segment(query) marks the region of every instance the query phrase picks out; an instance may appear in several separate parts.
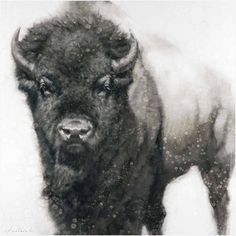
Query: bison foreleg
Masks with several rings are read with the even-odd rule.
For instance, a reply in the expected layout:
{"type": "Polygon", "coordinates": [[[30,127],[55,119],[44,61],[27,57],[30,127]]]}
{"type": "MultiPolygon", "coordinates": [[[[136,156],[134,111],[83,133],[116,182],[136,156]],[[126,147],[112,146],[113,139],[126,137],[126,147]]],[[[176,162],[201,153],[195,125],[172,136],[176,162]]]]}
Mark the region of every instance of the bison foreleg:
{"type": "Polygon", "coordinates": [[[216,220],[218,232],[218,234],[226,234],[227,218],[228,217],[227,206],[229,201],[228,190],[227,190],[229,179],[229,171],[225,168],[220,168],[219,166],[215,166],[207,170],[201,170],[201,173],[203,180],[209,191],[209,199],[214,211],[214,215],[216,220]]]}
{"type": "Polygon", "coordinates": [[[162,233],[162,226],[166,213],[163,205],[160,200],[159,202],[156,202],[148,206],[146,213],[145,220],[145,225],[150,235],[161,235],[162,233]]]}
{"type": "Polygon", "coordinates": [[[146,207],[146,211],[144,219],[144,223],[147,229],[149,234],[154,235],[158,235],[162,234],[162,224],[163,224],[166,213],[164,206],[162,202],[165,186],[159,182],[159,176],[156,176],[156,180],[152,186],[148,202],[146,207]]]}

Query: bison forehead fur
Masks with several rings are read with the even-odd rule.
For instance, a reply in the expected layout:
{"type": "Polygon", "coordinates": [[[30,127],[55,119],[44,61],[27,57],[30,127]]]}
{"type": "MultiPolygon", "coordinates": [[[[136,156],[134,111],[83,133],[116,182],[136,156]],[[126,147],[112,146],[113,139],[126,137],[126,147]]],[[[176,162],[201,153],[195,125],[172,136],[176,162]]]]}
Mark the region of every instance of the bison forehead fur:
{"type": "MultiPolygon", "coordinates": [[[[111,135],[115,136],[118,124],[120,114],[128,110],[127,95],[127,85],[121,88],[114,82],[116,78],[130,77],[129,70],[122,74],[114,74],[111,67],[111,59],[121,57],[127,53],[130,46],[125,34],[120,33],[115,25],[108,21],[105,21],[95,17],[93,23],[85,23],[71,16],[63,19],[57,19],[38,25],[31,29],[20,45],[23,54],[35,67],[33,75],[22,74],[22,70],[18,73],[20,88],[30,95],[28,98],[29,103],[33,111],[36,127],[42,131],[51,145],[56,148],[58,144],[55,135],[56,126],[63,118],[72,118],[76,116],[85,117],[91,121],[96,129],[95,137],[98,141],[102,141],[106,136],[111,135]]],[[[96,144],[96,140],[90,140],[91,144],[96,144]]]]}
{"type": "MultiPolygon", "coordinates": [[[[173,179],[187,172],[192,165],[198,165],[204,181],[209,190],[210,200],[214,209],[219,233],[225,233],[227,213],[226,206],[228,200],[227,185],[233,163],[233,148],[229,144],[233,138],[232,130],[233,116],[223,101],[223,93],[195,99],[196,91],[188,87],[189,92],[178,90],[172,91],[166,79],[170,83],[176,83],[174,79],[180,76],[184,83],[184,78],[192,77],[192,73],[188,73],[191,67],[184,63],[188,70],[179,71],[181,61],[170,55],[170,61],[160,54],[158,79],[154,78],[145,68],[142,54],[139,50],[137,41],[133,35],[123,32],[117,25],[97,14],[78,14],[73,9],[70,14],[49,20],[32,27],[22,41],[18,41],[19,31],[14,35],[12,43],[12,54],[17,66],[16,71],[20,89],[26,93],[28,102],[33,114],[34,126],[39,140],[45,186],[43,193],[48,200],[50,212],[60,234],[140,234],[144,224],[151,234],[160,234],[165,212],[162,204],[162,200],[166,185],[173,179]],[[210,106],[202,105],[205,101],[209,101],[210,106]],[[182,94],[179,99],[172,99],[178,95],[182,94]],[[182,112],[177,111],[181,104],[182,112]]],[[[203,87],[209,90],[201,96],[208,94],[213,85],[214,75],[203,69],[199,77],[208,77],[209,83],[204,80],[203,87]]],[[[87,11],[94,4],[85,2],[78,4],[87,11]]]]}

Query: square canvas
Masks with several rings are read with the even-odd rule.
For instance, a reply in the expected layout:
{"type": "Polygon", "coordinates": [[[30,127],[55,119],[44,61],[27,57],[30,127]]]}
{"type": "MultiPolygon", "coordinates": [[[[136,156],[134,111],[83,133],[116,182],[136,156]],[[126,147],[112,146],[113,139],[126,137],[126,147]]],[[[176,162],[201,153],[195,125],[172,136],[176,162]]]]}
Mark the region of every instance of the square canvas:
{"type": "Polygon", "coordinates": [[[0,234],[39,235],[43,234],[110,235],[170,234],[181,235],[236,234],[236,201],[234,161],[235,155],[235,119],[236,37],[235,16],[236,4],[231,1],[44,1],[0,1],[1,47],[0,100],[0,234]]]}

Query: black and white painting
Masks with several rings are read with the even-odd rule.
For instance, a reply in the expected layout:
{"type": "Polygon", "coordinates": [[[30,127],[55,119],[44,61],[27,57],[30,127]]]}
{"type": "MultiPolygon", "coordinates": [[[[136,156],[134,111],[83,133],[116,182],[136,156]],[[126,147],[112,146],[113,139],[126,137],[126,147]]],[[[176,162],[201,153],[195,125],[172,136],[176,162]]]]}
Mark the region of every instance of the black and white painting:
{"type": "Polygon", "coordinates": [[[0,234],[120,235],[161,234],[191,235],[236,234],[236,201],[234,164],[235,150],[235,112],[236,46],[235,3],[230,1],[80,1],[10,2],[0,2],[1,48],[0,141],[0,234]]]}

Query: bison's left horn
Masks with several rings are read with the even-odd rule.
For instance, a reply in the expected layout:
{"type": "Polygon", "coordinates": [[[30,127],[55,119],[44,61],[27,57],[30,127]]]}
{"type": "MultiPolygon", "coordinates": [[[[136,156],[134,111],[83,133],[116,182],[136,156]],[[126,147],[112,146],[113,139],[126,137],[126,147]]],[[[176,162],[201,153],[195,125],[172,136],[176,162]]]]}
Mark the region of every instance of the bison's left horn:
{"type": "Polygon", "coordinates": [[[131,69],[134,64],[138,54],[138,44],[132,34],[130,39],[131,43],[131,44],[129,52],[126,56],[118,60],[112,60],[112,68],[115,73],[122,73],[130,69],[131,69]]]}
{"type": "Polygon", "coordinates": [[[11,45],[11,49],[12,55],[16,64],[24,71],[27,73],[32,75],[34,70],[34,65],[35,64],[31,63],[24,58],[21,51],[19,47],[19,38],[20,28],[18,28],[15,33],[12,40],[11,45]]]}

